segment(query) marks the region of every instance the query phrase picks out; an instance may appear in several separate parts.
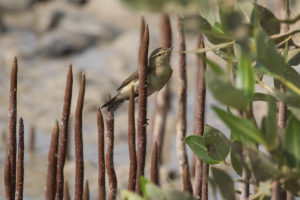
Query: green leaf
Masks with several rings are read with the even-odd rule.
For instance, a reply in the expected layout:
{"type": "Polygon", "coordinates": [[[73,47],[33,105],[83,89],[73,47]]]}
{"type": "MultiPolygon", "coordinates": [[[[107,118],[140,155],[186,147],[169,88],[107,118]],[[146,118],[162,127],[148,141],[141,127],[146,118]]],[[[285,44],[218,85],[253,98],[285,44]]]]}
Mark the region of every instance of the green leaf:
{"type": "Polygon", "coordinates": [[[122,200],[144,200],[144,198],[143,198],[137,194],[131,191],[127,190],[122,190],[121,192],[121,196],[122,200]]]}
{"type": "Polygon", "coordinates": [[[150,181],[144,177],[142,175],[140,178],[141,189],[143,197],[147,199],[148,195],[147,194],[146,186],[149,182],[150,184],[150,181]]]}
{"type": "Polygon", "coordinates": [[[252,99],[254,95],[254,88],[255,82],[253,70],[251,66],[251,62],[249,58],[243,53],[242,54],[239,60],[239,64],[236,75],[236,87],[244,91],[247,96],[252,99]]]}
{"type": "Polygon", "coordinates": [[[263,101],[267,102],[270,97],[271,99],[272,97],[273,101],[278,101],[275,97],[268,94],[262,93],[260,93],[258,92],[254,94],[253,102],[254,101],[263,101]]]}
{"type": "Polygon", "coordinates": [[[296,48],[298,49],[295,49],[288,51],[288,64],[292,66],[296,66],[300,64],[300,48],[296,48]]]}
{"type": "Polygon", "coordinates": [[[230,145],[227,139],[224,135],[223,133],[222,133],[218,130],[208,125],[206,125],[204,129],[204,143],[208,150],[208,154],[212,159],[225,162],[225,160],[229,153],[230,149],[230,145]]]}
{"type": "Polygon", "coordinates": [[[166,190],[164,190],[165,195],[167,200],[194,200],[194,199],[189,193],[176,190],[170,189],[166,190]]]}
{"type": "MultiPolygon", "coordinates": [[[[300,88],[300,76],[299,74],[294,68],[287,65],[284,69],[283,71],[283,75],[282,75],[285,79],[289,81],[299,88],[300,88]]],[[[284,81],[283,83],[285,84],[284,81]]]]}
{"type": "Polygon", "coordinates": [[[274,43],[267,34],[263,30],[259,29],[257,34],[257,38],[256,49],[258,59],[265,68],[270,72],[279,75],[281,75],[286,65],[284,59],[277,50],[277,49],[274,43]]]}
{"type": "Polygon", "coordinates": [[[291,112],[296,118],[299,122],[300,120],[300,108],[294,106],[290,106],[289,104],[288,108],[291,112]]]}
{"type": "Polygon", "coordinates": [[[291,116],[288,121],[286,127],[284,145],[284,149],[287,159],[288,165],[292,167],[298,167],[296,168],[300,169],[300,126],[299,121],[297,121],[295,117],[291,116]]]}
{"type": "Polygon", "coordinates": [[[222,161],[218,161],[211,158],[209,157],[207,149],[204,143],[203,137],[201,136],[195,135],[191,135],[185,138],[185,143],[187,143],[194,153],[203,161],[211,165],[217,164],[221,162],[222,161]]]}
{"type": "MultiPolygon", "coordinates": [[[[280,22],[270,10],[264,7],[257,4],[256,5],[258,17],[258,20],[260,25],[269,35],[273,35],[279,33],[280,31],[280,22]]],[[[255,14],[255,10],[254,8],[251,17],[251,23],[254,24],[255,14]]]]}
{"type": "Polygon", "coordinates": [[[276,149],[279,143],[277,129],[277,107],[276,100],[269,95],[268,98],[268,113],[264,124],[265,132],[264,134],[265,140],[268,144],[267,146],[269,151],[272,151],[276,149]]]}
{"type": "Polygon", "coordinates": [[[206,84],[213,95],[218,101],[226,105],[239,109],[245,109],[247,106],[249,101],[248,97],[244,94],[244,92],[236,88],[230,83],[226,82],[223,80],[210,70],[206,70],[205,75],[206,84]]]}
{"type": "Polygon", "coordinates": [[[232,37],[226,34],[221,34],[217,32],[211,31],[203,31],[203,32],[207,38],[210,43],[211,41],[211,43],[216,45],[220,45],[224,43],[228,43],[232,41],[233,39],[232,37]]]}
{"type": "Polygon", "coordinates": [[[223,198],[227,200],[233,200],[237,198],[235,198],[234,183],[232,179],[227,173],[222,170],[218,169],[214,167],[211,168],[211,169],[213,176],[214,181],[217,185],[220,191],[223,198]]]}
{"type": "Polygon", "coordinates": [[[224,76],[225,74],[222,68],[216,63],[212,60],[207,57],[200,54],[201,58],[207,63],[214,72],[215,73],[219,75],[224,76]]]}
{"type": "Polygon", "coordinates": [[[214,27],[213,25],[212,31],[216,32],[214,33],[224,34],[224,32],[223,32],[221,24],[219,22],[215,22],[214,27]]]}
{"type": "Polygon", "coordinates": [[[292,107],[300,108],[300,96],[298,95],[293,94],[289,93],[284,93],[274,89],[274,93],[277,98],[281,101],[285,102],[287,104],[292,107]]]}
{"type": "Polygon", "coordinates": [[[231,163],[233,168],[236,172],[238,175],[242,176],[243,167],[242,162],[242,142],[238,141],[233,141],[231,147],[230,155],[231,159],[231,163]]]}
{"type": "Polygon", "coordinates": [[[248,148],[247,150],[247,154],[249,158],[249,160],[251,167],[253,173],[257,181],[264,181],[269,179],[272,178],[274,179],[280,176],[281,172],[277,169],[276,170],[277,163],[273,162],[267,155],[261,152],[254,148],[248,148]]]}
{"type": "Polygon", "coordinates": [[[217,107],[213,106],[213,108],[216,113],[223,122],[230,128],[232,132],[238,133],[242,138],[243,140],[255,143],[264,144],[265,144],[265,142],[260,132],[252,122],[248,120],[235,116],[217,107]]]}
{"type": "Polygon", "coordinates": [[[233,44],[234,54],[236,58],[241,58],[242,54],[242,50],[241,46],[237,43],[235,43],[233,44]]]}
{"type": "Polygon", "coordinates": [[[251,18],[251,14],[253,10],[253,8],[254,8],[252,3],[246,0],[244,1],[236,1],[235,4],[236,10],[240,10],[243,16],[243,20],[247,23],[249,23],[251,18]]]}
{"type": "Polygon", "coordinates": [[[151,200],[166,200],[166,197],[165,197],[163,192],[159,187],[154,184],[150,182],[146,184],[147,198],[149,198],[151,200]]]}
{"type": "Polygon", "coordinates": [[[208,1],[206,0],[198,0],[199,4],[200,13],[208,20],[211,25],[213,25],[215,23],[216,17],[217,5],[217,1],[213,0],[208,1]]]}

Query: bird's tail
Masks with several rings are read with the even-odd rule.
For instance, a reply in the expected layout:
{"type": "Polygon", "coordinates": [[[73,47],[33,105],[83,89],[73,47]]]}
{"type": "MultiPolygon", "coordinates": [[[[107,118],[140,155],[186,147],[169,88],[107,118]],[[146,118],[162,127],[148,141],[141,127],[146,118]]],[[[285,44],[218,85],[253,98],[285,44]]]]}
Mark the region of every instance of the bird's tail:
{"type": "Polygon", "coordinates": [[[119,96],[117,95],[103,105],[101,108],[108,107],[106,108],[110,111],[114,111],[118,109],[121,104],[125,101],[125,99],[121,99],[117,98],[119,96]]]}

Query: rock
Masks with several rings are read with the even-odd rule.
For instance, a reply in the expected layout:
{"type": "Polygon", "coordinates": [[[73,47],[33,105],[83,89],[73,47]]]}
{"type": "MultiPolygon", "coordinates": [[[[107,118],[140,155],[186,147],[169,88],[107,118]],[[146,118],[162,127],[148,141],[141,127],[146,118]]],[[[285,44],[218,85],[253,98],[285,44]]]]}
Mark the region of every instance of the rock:
{"type": "Polygon", "coordinates": [[[15,12],[25,10],[31,7],[36,0],[0,0],[0,10],[4,12],[15,12]]]}
{"type": "Polygon", "coordinates": [[[96,44],[98,42],[109,41],[115,38],[120,32],[117,28],[109,24],[84,13],[77,7],[71,6],[65,3],[59,2],[52,2],[49,4],[35,6],[35,29],[41,36],[40,41],[35,53],[39,55],[43,55],[52,57],[55,56],[61,56],[81,51],[92,45],[96,44]]]}
{"type": "Polygon", "coordinates": [[[68,2],[74,4],[79,5],[83,5],[87,3],[89,1],[87,0],[67,0],[68,2]]]}
{"type": "Polygon", "coordinates": [[[35,48],[34,55],[37,56],[41,56],[39,55],[52,57],[63,56],[68,55],[75,52],[78,52],[83,50],[95,42],[95,38],[84,35],[79,33],[75,33],[67,30],[59,29],[60,30],[55,30],[45,34],[41,39],[38,44],[36,50],[35,48]]]}
{"type": "Polygon", "coordinates": [[[0,52],[1,58],[6,65],[10,67],[12,60],[14,56],[21,57],[26,57],[31,56],[33,52],[32,50],[36,47],[37,41],[36,35],[31,31],[25,30],[20,31],[16,32],[11,31],[13,32],[8,31],[3,34],[0,38],[1,41],[0,46],[0,52]]]}

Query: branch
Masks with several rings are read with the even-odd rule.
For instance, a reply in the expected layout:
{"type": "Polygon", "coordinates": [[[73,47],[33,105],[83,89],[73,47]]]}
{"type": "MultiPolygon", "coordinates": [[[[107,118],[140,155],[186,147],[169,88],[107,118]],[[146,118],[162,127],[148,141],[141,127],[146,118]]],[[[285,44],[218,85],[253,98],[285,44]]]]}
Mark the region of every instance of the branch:
{"type": "Polygon", "coordinates": [[[98,134],[98,189],[99,193],[98,196],[98,200],[105,200],[106,195],[105,184],[105,165],[104,146],[104,126],[103,117],[100,108],[98,108],[97,115],[98,134]]]}
{"type": "MultiPolygon", "coordinates": [[[[195,134],[198,135],[203,136],[204,131],[205,115],[205,103],[206,91],[206,87],[204,79],[204,72],[206,68],[206,63],[204,62],[205,58],[205,54],[204,53],[203,57],[198,56],[198,73],[197,78],[198,76],[197,87],[196,112],[195,115],[195,134]]],[[[195,177],[194,190],[194,194],[193,194],[196,199],[201,199],[204,193],[205,194],[206,194],[207,188],[207,179],[205,178],[204,167],[208,169],[208,166],[204,166],[205,164],[195,155],[196,158],[195,163],[195,177]],[[204,181],[205,185],[202,185],[204,181]],[[202,191],[202,188],[206,190],[202,191]]],[[[199,47],[200,49],[205,48],[202,34],[200,34],[199,39],[199,47]]]]}
{"type": "Polygon", "coordinates": [[[57,200],[61,200],[63,198],[64,176],[63,171],[65,163],[67,145],[68,135],[68,124],[69,120],[71,103],[72,95],[72,90],[73,78],[72,71],[72,67],[70,64],[68,71],[68,72],[65,91],[64,103],[61,121],[59,136],[58,157],[57,165],[56,186],[56,195],[55,199],[57,200]]]}
{"type": "Polygon", "coordinates": [[[15,199],[18,200],[22,200],[23,198],[23,194],[24,176],[24,125],[23,120],[21,117],[19,120],[19,135],[18,148],[18,152],[17,171],[16,188],[15,199]]]}
{"type": "Polygon", "coordinates": [[[10,174],[11,178],[10,177],[11,184],[10,182],[11,188],[11,198],[14,199],[15,197],[16,177],[16,134],[17,114],[17,78],[18,68],[17,59],[15,56],[14,61],[12,67],[10,83],[10,88],[9,109],[9,114],[8,112],[9,118],[9,126],[8,130],[9,134],[9,138],[8,153],[10,161],[10,165],[9,165],[11,170],[10,174]]]}
{"type": "Polygon", "coordinates": [[[135,191],[138,193],[141,193],[140,182],[140,176],[144,175],[145,162],[146,156],[146,133],[147,117],[146,119],[147,111],[147,69],[146,71],[147,65],[148,56],[149,36],[149,31],[148,26],[147,24],[144,34],[140,49],[139,60],[139,96],[138,119],[138,131],[137,136],[138,140],[137,157],[137,172],[136,187],[135,191]]]}
{"type": "Polygon", "coordinates": [[[108,114],[107,121],[106,119],[107,133],[107,142],[106,161],[106,165],[108,177],[108,200],[115,200],[117,195],[117,180],[114,167],[113,159],[114,139],[114,116],[112,111],[109,111],[108,114]]]}
{"type": "Polygon", "coordinates": [[[52,131],[50,149],[49,147],[48,160],[48,165],[46,185],[45,198],[47,200],[54,200],[55,196],[56,188],[56,178],[55,180],[57,169],[57,154],[58,144],[59,128],[58,121],[56,121],[52,131]]]}
{"type": "MultiPolygon", "coordinates": [[[[184,139],[186,135],[186,101],[187,97],[186,93],[187,89],[186,68],[186,55],[182,53],[179,53],[179,77],[178,102],[178,109],[176,126],[177,138],[177,151],[179,163],[181,178],[183,186],[184,191],[189,192],[191,195],[192,193],[191,179],[189,170],[188,161],[184,139]]],[[[185,42],[183,26],[182,25],[181,20],[178,16],[177,21],[178,31],[179,51],[182,52],[185,50],[185,42]]]]}
{"type": "Polygon", "coordinates": [[[83,196],[83,192],[84,172],[84,166],[83,149],[82,128],[82,112],[84,103],[85,87],[85,75],[86,74],[82,73],[81,82],[78,97],[75,115],[75,125],[74,129],[75,133],[74,135],[75,143],[75,194],[74,199],[77,200],[82,200],[83,196]]]}
{"type": "Polygon", "coordinates": [[[134,191],[135,189],[137,165],[136,150],[135,131],[135,114],[134,95],[134,88],[132,85],[130,92],[129,100],[128,119],[128,140],[129,154],[130,160],[129,175],[128,186],[128,190],[134,191]]]}

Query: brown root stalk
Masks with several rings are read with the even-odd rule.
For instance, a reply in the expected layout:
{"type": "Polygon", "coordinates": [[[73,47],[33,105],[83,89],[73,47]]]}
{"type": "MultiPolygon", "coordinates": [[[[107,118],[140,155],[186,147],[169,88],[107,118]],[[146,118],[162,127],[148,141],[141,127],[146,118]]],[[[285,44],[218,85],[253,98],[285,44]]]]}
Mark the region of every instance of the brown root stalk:
{"type": "MultiPolygon", "coordinates": [[[[184,139],[186,135],[186,109],[187,89],[186,66],[186,55],[183,53],[179,53],[179,78],[178,101],[178,110],[176,127],[177,133],[177,151],[179,163],[181,178],[184,191],[188,192],[192,194],[192,190],[191,179],[189,171],[188,159],[184,139]]],[[[177,21],[178,25],[178,35],[179,47],[179,51],[185,51],[185,43],[183,26],[180,18],[178,17],[177,21]]]]}
{"type": "Polygon", "coordinates": [[[58,144],[59,128],[58,121],[56,121],[52,131],[50,149],[49,147],[48,160],[48,165],[46,186],[45,199],[48,200],[54,200],[55,196],[56,188],[56,181],[57,163],[57,152],[58,144]]]}
{"type": "Polygon", "coordinates": [[[87,179],[85,182],[83,194],[83,200],[89,200],[89,184],[87,179]]]}
{"type": "Polygon", "coordinates": [[[12,67],[10,83],[10,88],[9,109],[9,113],[8,111],[9,119],[9,123],[8,132],[9,138],[8,153],[10,161],[10,165],[11,173],[10,171],[11,179],[10,177],[11,185],[11,196],[13,200],[15,198],[16,178],[16,134],[17,114],[17,78],[18,68],[17,59],[15,56],[14,61],[12,67]]]}
{"type": "Polygon", "coordinates": [[[128,138],[129,156],[130,160],[129,173],[128,186],[128,190],[135,191],[136,175],[137,165],[136,150],[135,131],[135,114],[134,95],[134,88],[132,85],[129,98],[128,121],[128,138]]]}
{"type": "Polygon", "coordinates": [[[18,150],[18,154],[17,167],[17,171],[16,188],[15,199],[17,200],[21,200],[23,199],[23,195],[24,177],[24,125],[23,120],[21,117],[19,120],[19,133],[18,150]]]}
{"type": "Polygon", "coordinates": [[[5,192],[6,196],[6,200],[13,200],[12,194],[13,192],[12,193],[11,177],[12,179],[11,172],[11,164],[9,155],[7,155],[6,161],[5,163],[4,178],[5,192]]]}
{"type": "Polygon", "coordinates": [[[106,166],[108,178],[108,200],[115,200],[117,195],[117,180],[115,172],[113,160],[114,140],[114,116],[112,111],[109,111],[108,114],[106,121],[107,131],[107,141],[106,160],[106,166]]]}
{"type": "Polygon", "coordinates": [[[55,199],[58,200],[62,200],[63,196],[64,178],[64,172],[63,174],[64,169],[66,154],[68,135],[68,124],[69,120],[71,103],[72,95],[73,75],[72,74],[72,67],[70,64],[68,71],[67,79],[66,84],[64,102],[62,115],[61,122],[59,136],[58,157],[57,161],[57,165],[56,186],[56,194],[55,199]]]}
{"type": "MultiPolygon", "coordinates": [[[[155,108],[153,116],[153,120],[152,135],[153,138],[152,143],[152,149],[155,142],[157,146],[159,165],[160,164],[162,163],[162,150],[164,139],[166,125],[167,117],[167,113],[170,108],[170,83],[168,82],[165,87],[164,87],[157,93],[155,103],[155,108]]],[[[172,36],[171,25],[170,20],[168,15],[164,14],[161,18],[161,26],[162,46],[165,47],[171,47],[172,43],[172,36]]]]}
{"type": "MultiPolygon", "coordinates": [[[[204,79],[204,72],[206,67],[205,63],[201,57],[198,57],[198,61],[197,90],[196,108],[195,119],[195,134],[198,135],[203,136],[204,131],[205,115],[205,105],[206,87],[204,79]]],[[[207,188],[208,190],[207,180],[206,176],[208,175],[208,171],[209,167],[206,163],[203,163],[196,155],[195,157],[195,177],[194,190],[194,194],[193,194],[196,199],[201,199],[201,196],[206,196],[207,198],[207,188]],[[205,183],[204,185],[202,184],[205,183]]],[[[205,48],[202,34],[200,34],[199,39],[199,48],[205,48]]]]}
{"type": "Polygon", "coordinates": [[[158,148],[156,142],[152,147],[151,155],[151,159],[150,163],[151,161],[150,172],[150,178],[151,182],[155,183],[155,184],[159,185],[159,175],[158,158],[158,148]]]}
{"type": "Polygon", "coordinates": [[[104,126],[103,117],[100,108],[98,108],[97,113],[97,118],[98,136],[98,189],[99,193],[98,196],[98,200],[104,200],[106,199],[105,182],[105,165],[104,146],[104,126]]]}
{"type": "Polygon", "coordinates": [[[146,158],[146,144],[147,136],[146,138],[147,112],[147,66],[148,56],[149,36],[149,32],[148,25],[147,25],[144,33],[142,42],[140,47],[139,60],[139,99],[138,116],[138,120],[137,143],[138,144],[137,151],[137,172],[136,187],[135,191],[138,193],[141,193],[140,182],[140,176],[144,175],[145,162],[146,158]]]}
{"type": "Polygon", "coordinates": [[[74,136],[75,142],[75,194],[74,199],[77,200],[82,200],[83,196],[83,192],[84,172],[84,166],[83,149],[82,128],[82,112],[84,103],[85,87],[85,75],[86,74],[82,73],[81,82],[78,97],[76,109],[75,114],[75,125],[74,130],[75,132],[74,136]]]}

